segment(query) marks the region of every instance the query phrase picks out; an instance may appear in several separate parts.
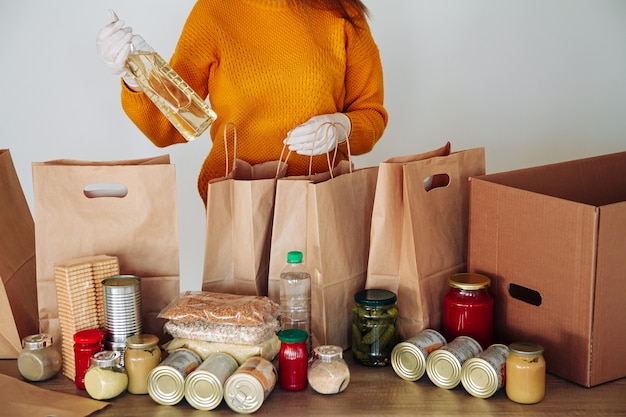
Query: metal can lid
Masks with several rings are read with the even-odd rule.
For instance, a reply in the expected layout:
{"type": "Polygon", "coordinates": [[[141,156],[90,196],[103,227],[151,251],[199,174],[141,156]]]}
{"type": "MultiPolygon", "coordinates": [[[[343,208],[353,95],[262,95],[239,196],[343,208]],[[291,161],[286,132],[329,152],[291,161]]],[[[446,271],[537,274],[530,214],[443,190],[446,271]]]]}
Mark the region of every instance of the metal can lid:
{"type": "Polygon", "coordinates": [[[500,387],[500,380],[497,371],[487,362],[483,359],[479,358],[470,358],[462,365],[461,382],[466,391],[475,397],[482,398],[487,398],[492,396],[500,387]]]}
{"type": "Polygon", "coordinates": [[[544,350],[543,346],[535,343],[525,342],[516,342],[509,345],[510,351],[519,355],[534,356],[542,354],[544,350]]]}
{"type": "Polygon", "coordinates": [[[156,402],[162,405],[174,405],[181,401],[184,396],[184,392],[185,380],[179,372],[170,366],[157,366],[149,372],[147,379],[148,383],[147,386],[149,396],[156,402]]]}
{"type": "Polygon", "coordinates": [[[336,345],[322,345],[314,348],[314,356],[324,362],[330,362],[334,359],[343,359],[343,351],[341,347],[336,345]]]}
{"type": "Polygon", "coordinates": [[[229,377],[224,386],[224,399],[227,404],[233,411],[244,414],[254,413],[261,407],[265,399],[265,392],[261,382],[251,374],[243,373],[235,373],[229,377]]]}
{"type": "Polygon", "coordinates": [[[159,338],[155,335],[149,334],[138,334],[130,336],[126,339],[125,343],[127,347],[135,349],[144,349],[149,348],[155,346],[159,342],[159,338]]]}
{"type": "Polygon", "coordinates": [[[486,288],[490,286],[491,282],[490,278],[484,275],[476,273],[458,273],[453,275],[448,278],[448,283],[450,287],[455,288],[466,290],[478,290],[486,288]]]}
{"type": "Polygon", "coordinates": [[[418,347],[411,343],[405,341],[397,344],[393,349],[391,355],[391,365],[397,375],[403,379],[410,381],[416,381],[422,377],[426,370],[426,358],[423,352],[418,347]]]}
{"type": "Polygon", "coordinates": [[[430,354],[426,362],[426,371],[429,378],[436,386],[446,389],[454,389],[461,381],[461,369],[462,365],[453,353],[447,350],[439,349],[430,354]]]}
{"type": "Polygon", "coordinates": [[[197,369],[188,376],[185,381],[184,394],[185,398],[190,405],[195,408],[201,410],[212,410],[220,404],[223,398],[224,390],[221,382],[217,376],[207,371],[197,369]]]}
{"type": "Polygon", "coordinates": [[[36,334],[27,336],[22,339],[22,346],[24,349],[35,350],[43,349],[44,347],[52,345],[53,340],[51,335],[43,333],[39,333],[41,334],[36,334]]]}
{"type": "Polygon", "coordinates": [[[396,302],[397,298],[396,294],[391,291],[386,290],[382,289],[367,289],[357,292],[354,296],[354,301],[362,305],[369,306],[381,306],[394,304],[396,302]]]}

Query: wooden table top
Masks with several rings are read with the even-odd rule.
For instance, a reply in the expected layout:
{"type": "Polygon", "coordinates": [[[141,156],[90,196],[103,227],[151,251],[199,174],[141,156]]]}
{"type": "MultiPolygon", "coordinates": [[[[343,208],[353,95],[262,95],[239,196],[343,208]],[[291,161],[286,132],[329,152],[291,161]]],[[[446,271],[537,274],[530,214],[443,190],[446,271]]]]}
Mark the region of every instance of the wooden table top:
{"type": "MultiPolygon", "coordinates": [[[[305,391],[294,392],[284,391],[276,387],[259,410],[253,415],[264,416],[443,416],[535,416],[626,416],[626,378],[591,388],[585,388],[548,374],[546,384],[546,396],[542,402],[532,405],[521,405],[508,400],[503,389],[488,399],[475,398],[468,394],[461,385],[451,390],[438,388],[425,376],[417,382],[406,381],[398,377],[390,366],[382,368],[369,368],[355,363],[350,352],[346,352],[346,359],[350,367],[351,381],[345,392],[335,395],[323,395],[315,393],[309,386],[305,391]]],[[[196,410],[184,401],[174,406],[157,405],[148,395],[136,395],[126,393],[109,401],[110,405],[92,415],[96,417],[116,416],[161,417],[196,416],[237,416],[223,400],[219,407],[211,411],[196,410]]],[[[71,380],[59,374],[52,380],[36,383],[39,387],[89,398],[85,391],[77,389],[71,380]]],[[[15,360],[0,360],[0,373],[21,379],[18,372],[15,360]]]]}

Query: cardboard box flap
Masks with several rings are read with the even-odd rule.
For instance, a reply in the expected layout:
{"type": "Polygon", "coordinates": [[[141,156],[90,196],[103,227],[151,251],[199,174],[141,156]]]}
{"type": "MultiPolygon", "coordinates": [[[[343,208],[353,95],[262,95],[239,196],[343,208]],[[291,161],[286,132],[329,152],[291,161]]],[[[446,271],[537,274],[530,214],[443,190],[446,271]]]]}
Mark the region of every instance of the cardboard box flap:
{"type": "Polygon", "coordinates": [[[626,175],[624,175],[624,165],[626,161],[626,151],[592,158],[588,158],[487,175],[479,177],[488,181],[553,197],[596,206],[600,206],[626,200],[626,175]]]}

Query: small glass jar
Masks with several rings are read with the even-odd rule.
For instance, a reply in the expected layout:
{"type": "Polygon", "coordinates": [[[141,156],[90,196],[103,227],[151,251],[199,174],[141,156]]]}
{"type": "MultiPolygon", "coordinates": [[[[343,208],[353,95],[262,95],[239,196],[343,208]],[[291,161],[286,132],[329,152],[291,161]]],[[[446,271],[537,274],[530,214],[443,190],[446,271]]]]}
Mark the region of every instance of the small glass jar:
{"type": "Polygon", "coordinates": [[[358,363],[369,366],[385,366],[389,364],[392,351],[398,340],[398,335],[396,325],[398,314],[398,308],[396,304],[397,295],[390,291],[381,289],[367,289],[357,292],[354,296],[355,304],[352,310],[353,325],[352,330],[352,350],[354,358],[358,363]]]}
{"type": "Polygon", "coordinates": [[[281,388],[285,390],[294,391],[304,390],[307,386],[308,352],[306,343],[308,336],[306,331],[299,329],[287,329],[279,332],[278,337],[281,342],[280,349],[278,354],[279,364],[279,376],[278,381],[281,388]]]}
{"type": "Polygon", "coordinates": [[[104,333],[98,329],[87,329],[75,333],[73,337],[74,341],[75,373],[75,384],[80,389],[85,389],[84,378],[86,372],[90,365],[90,358],[94,354],[103,350],[104,333]]]}
{"type": "Polygon", "coordinates": [[[60,371],[62,363],[61,353],[53,346],[53,341],[51,336],[47,334],[36,334],[27,336],[22,339],[22,350],[17,361],[18,371],[23,378],[30,381],[41,381],[49,379],[56,375],[60,371]]]}
{"type": "Polygon", "coordinates": [[[540,402],[545,396],[546,362],[543,356],[543,346],[532,343],[520,342],[522,343],[512,343],[509,347],[510,351],[506,361],[506,379],[505,388],[507,396],[512,401],[523,404],[532,404],[540,402]]]}
{"type": "Polygon", "coordinates": [[[458,336],[469,336],[478,341],[482,348],[486,349],[492,344],[493,328],[493,316],[494,300],[488,291],[491,281],[488,277],[475,273],[457,273],[448,278],[450,288],[444,298],[443,313],[443,335],[448,340],[452,340],[458,336]]]}
{"type": "Polygon", "coordinates": [[[343,352],[340,346],[330,345],[323,345],[315,348],[313,358],[308,371],[308,383],[315,391],[321,394],[334,394],[343,392],[347,387],[350,381],[350,373],[349,368],[343,357],[343,352]]]}
{"type": "Polygon", "coordinates": [[[124,366],[128,375],[128,392],[132,394],[148,394],[147,384],[148,374],[161,362],[161,351],[158,345],[159,339],[157,336],[149,334],[138,334],[130,337],[125,341],[126,347],[124,351],[124,366]]]}
{"type": "Polygon", "coordinates": [[[85,375],[85,387],[88,394],[93,398],[97,400],[104,400],[116,397],[126,390],[128,385],[128,377],[124,367],[120,365],[121,357],[120,351],[102,351],[93,355],[90,359],[91,364],[85,375]]]}

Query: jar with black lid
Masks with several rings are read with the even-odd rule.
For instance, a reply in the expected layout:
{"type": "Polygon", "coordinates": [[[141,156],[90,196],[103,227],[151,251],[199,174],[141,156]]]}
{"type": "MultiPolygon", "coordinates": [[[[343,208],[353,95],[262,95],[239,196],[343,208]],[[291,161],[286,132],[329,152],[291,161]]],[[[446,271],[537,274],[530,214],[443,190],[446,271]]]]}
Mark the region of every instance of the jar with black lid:
{"type": "Polygon", "coordinates": [[[398,340],[398,334],[396,324],[398,315],[397,298],[396,294],[390,291],[382,289],[366,289],[355,293],[354,298],[355,303],[352,310],[352,318],[353,322],[352,329],[352,351],[355,361],[363,365],[372,366],[385,366],[389,364],[392,351],[398,340]]]}

